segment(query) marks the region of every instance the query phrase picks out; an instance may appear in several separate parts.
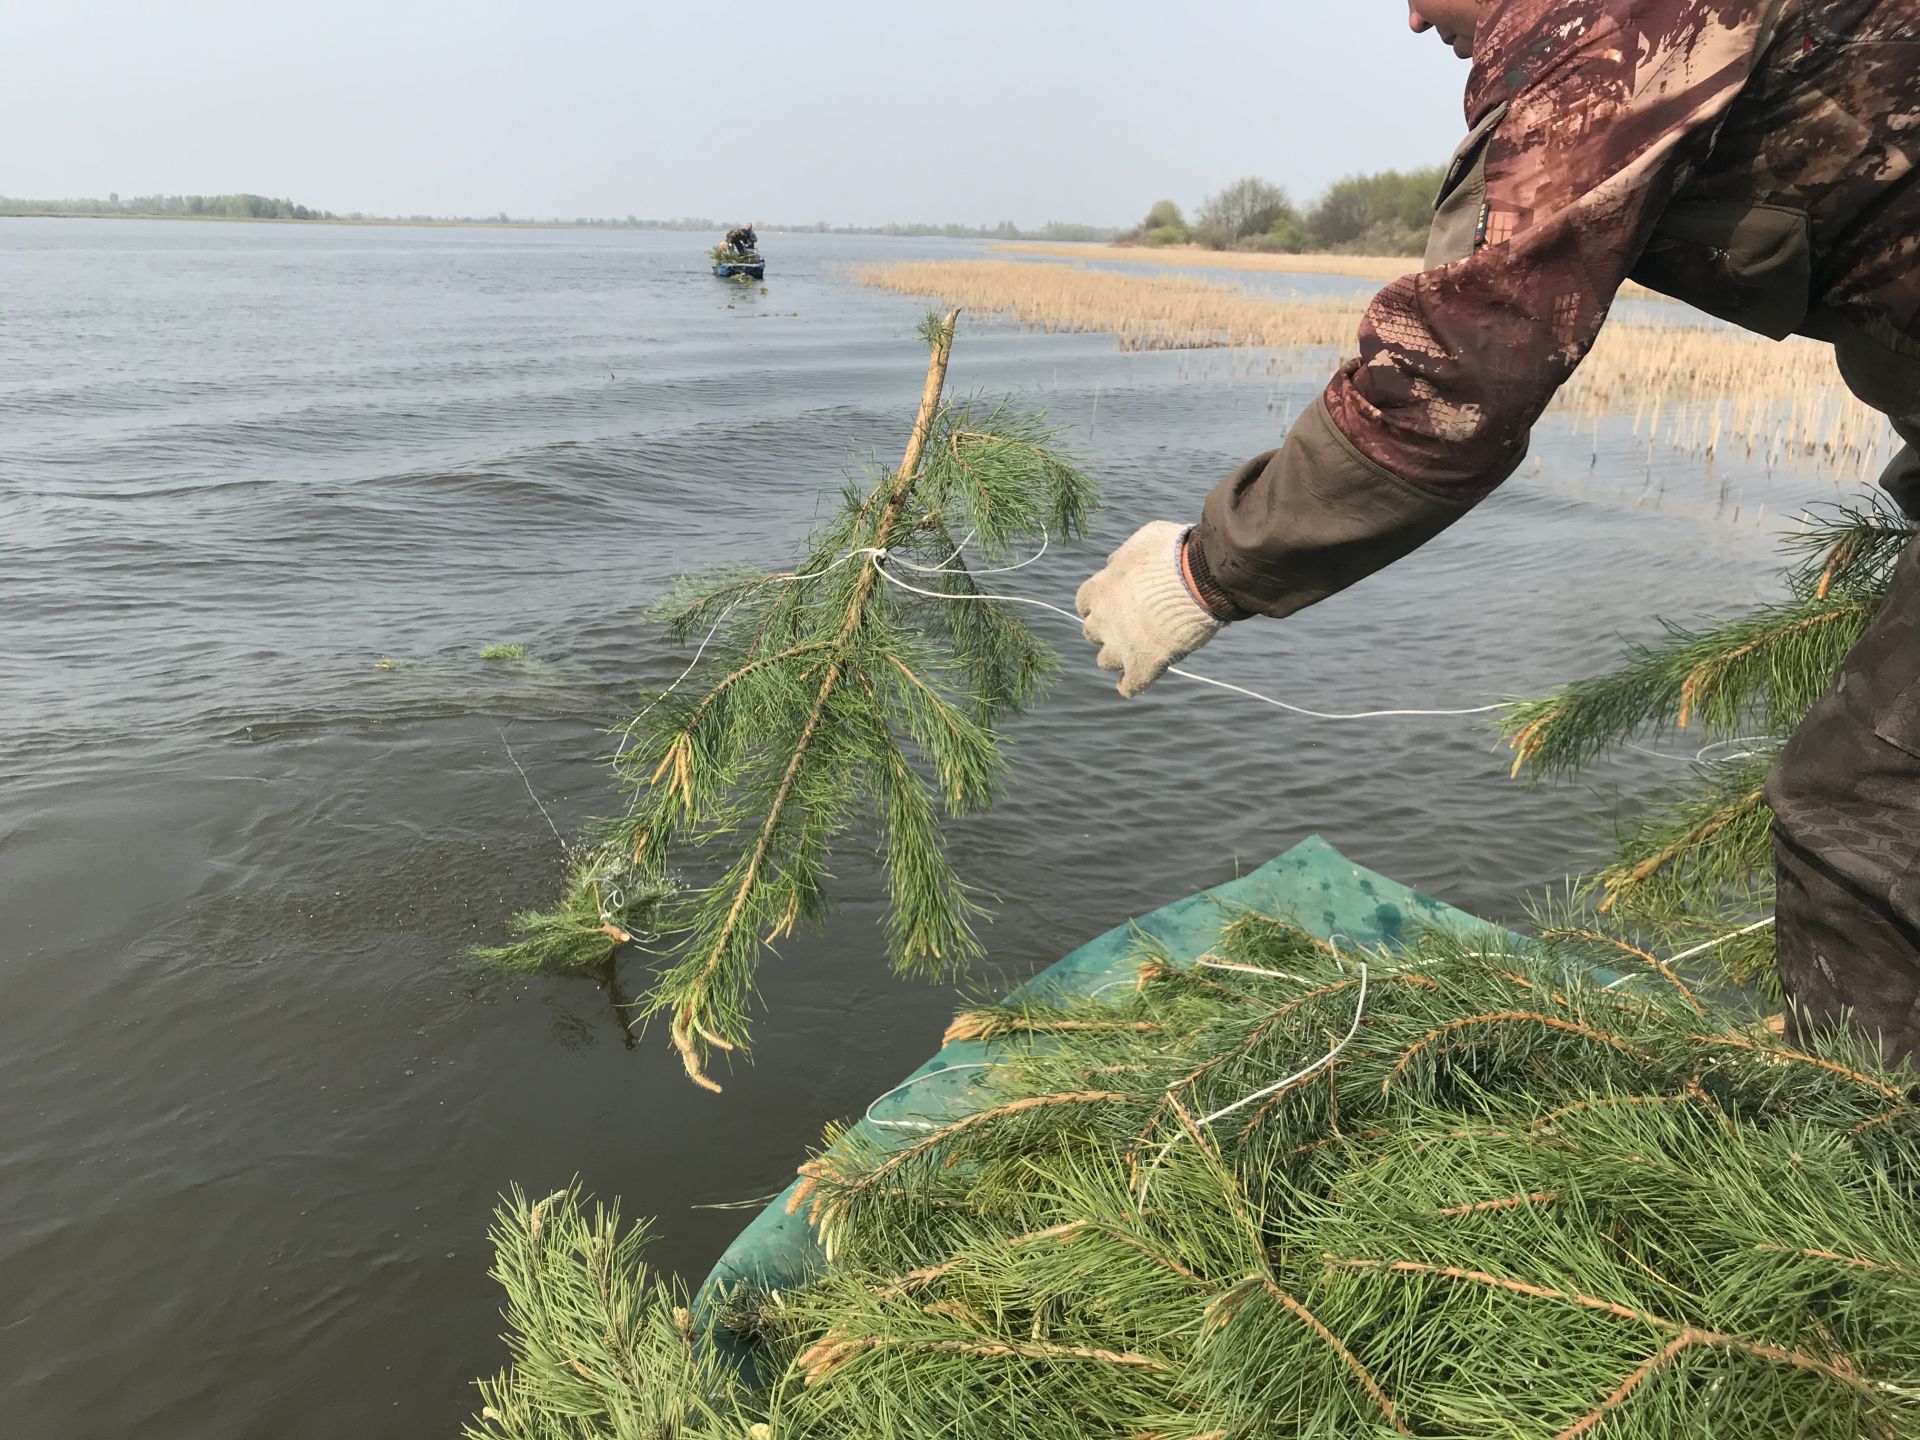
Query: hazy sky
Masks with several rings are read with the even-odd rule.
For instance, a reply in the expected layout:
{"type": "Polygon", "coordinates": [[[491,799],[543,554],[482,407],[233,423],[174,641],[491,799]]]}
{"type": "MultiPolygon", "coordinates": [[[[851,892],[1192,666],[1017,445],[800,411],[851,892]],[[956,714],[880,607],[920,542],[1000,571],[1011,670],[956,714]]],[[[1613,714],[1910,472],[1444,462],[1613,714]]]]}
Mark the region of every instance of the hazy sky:
{"type": "Polygon", "coordinates": [[[1305,197],[1344,172],[1443,161],[1458,138],[1465,69],[1433,36],[1411,36],[1400,0],[705,0],[0,0],[0,194],[34,197],[255,190],[342,212],[682,216],[791,221],[1131,222],[1163,195],[1190,206],[1225,181],[1261,173],[1305,197]]]}

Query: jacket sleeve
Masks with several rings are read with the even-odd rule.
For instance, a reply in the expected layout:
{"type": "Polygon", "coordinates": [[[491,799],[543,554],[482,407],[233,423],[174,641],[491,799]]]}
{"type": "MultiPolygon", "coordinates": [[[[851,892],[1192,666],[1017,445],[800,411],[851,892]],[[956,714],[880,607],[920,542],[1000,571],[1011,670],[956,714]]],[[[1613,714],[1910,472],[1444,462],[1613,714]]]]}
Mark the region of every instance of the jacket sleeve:
{"type": "Polygon", "coordinates": [[[1774,3],[1729,5],[1708,0],[1495,0],[1484,19],[1468,94],[1469,117],[1481,121],[1506,107],[1484,150],[1485,198],[1467,257],[1393,282],[1373,300],[1361,324],[1358,358],[1344,366],[1278,450],[1251,461],[1211,492],[1195,534],[1200,566],[1242,608],[1280,617],[1323,599],[1417,548],[1466,513],[1519,467],[1532,425],[1586,354],[1662,212],[1750,76],[1774,3]]]}

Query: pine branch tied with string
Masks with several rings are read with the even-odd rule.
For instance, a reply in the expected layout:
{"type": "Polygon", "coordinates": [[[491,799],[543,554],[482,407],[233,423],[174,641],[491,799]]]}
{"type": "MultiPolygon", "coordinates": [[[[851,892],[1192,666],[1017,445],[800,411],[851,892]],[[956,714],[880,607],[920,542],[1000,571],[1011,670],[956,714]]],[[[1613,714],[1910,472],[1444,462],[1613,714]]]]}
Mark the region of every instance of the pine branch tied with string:
{"type": "MultiPolygon", "coordinates": [[[[1692,775],[1664,789],[1618,830],[1615,857],[1590,879],[1583,894],[1600,916],[1648,928],[1669,942],[1729,933],[1772,904],[1771,849],[1763,782],[1782,745],[1830,686],[1845,656],[1863,635],[1884,602],[1898,558],[1917,533],[1913,524],[1888,505],[1829,506],[1810,516],[1806,530],[1784,542],[1795,562],[1787,573],[1787,599],[1739,618],[1697,629],[1668,624],[1662,642],[1633,648],[1622,667],[1512,708],[1500,724],[1516,755],[1512,772],[1538,779],[1576,776],[1601,758],[1646,735],[1684,734],[1702,741],[1692,775]]],[[[1770,975],[1770,937],[1760,934],[1713,956],[1716,974],[1739,981],[1770,975]]]]}
{"type": "Polygon", "coordinates": [[[1058,662],[1007,606],[981,603],[976,573],[1000,569],[1056,540],[1078,535],[1095,500],[1094,487],[1039,418],[1005,405],[984,408],[943,399],[958,311],[922,326],[932,357],[903,462],[867,488],[847,487],[838,513],[811,537],[796,565],[773,573],[726,572],[684,578],[657,609],[670,641],[699,646],[687,671],[623,724],[615,771],[632,800],[626,815],[593,827],[593,844],[572,863],[563,905],[516,919],[523,942],[494,956],[516,965],[603,963],[622,944],[648,943],[660,966],[643,1015],[664,1015],[690,1078],[709,1090],[721,1088],[706,1072],[712,1054],[745,1048],[760,955],[827,914],[833,849],[870,822],[888,878],[887,951],[898,972],[949,976],[983,953],[972,924],[982,912],[946,855],[944,820],[990,809],[1007,765],[999,724],[1035,701],[1058,662]],[[669,872],[711,877],[699,890],[661,885],[669,872]]]}

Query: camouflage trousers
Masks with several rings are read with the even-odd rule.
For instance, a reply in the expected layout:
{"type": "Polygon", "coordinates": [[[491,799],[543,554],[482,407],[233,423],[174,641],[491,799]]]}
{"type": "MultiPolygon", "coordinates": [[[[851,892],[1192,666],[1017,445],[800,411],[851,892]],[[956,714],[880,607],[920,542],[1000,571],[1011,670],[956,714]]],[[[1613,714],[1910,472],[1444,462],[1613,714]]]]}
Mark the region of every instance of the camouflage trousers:
{"type": "MultiPolygon", "coordinates": [[[[1792,1006],[1789,1033],[1803,1035],[1850,1019],[1858,1030],[1878,1040],[1890,1063],[1908,1059],[1920,1067],[1920,540],[1901,559],[1886,606],[1783,752],[1768,785],[1778,883],[1778,956],[1781,979],[1792,1006]]],[[[1888,487],[1911,507],[1920,495],[1920,452],[1910,448],[1888,476],[1888,487]]]]}

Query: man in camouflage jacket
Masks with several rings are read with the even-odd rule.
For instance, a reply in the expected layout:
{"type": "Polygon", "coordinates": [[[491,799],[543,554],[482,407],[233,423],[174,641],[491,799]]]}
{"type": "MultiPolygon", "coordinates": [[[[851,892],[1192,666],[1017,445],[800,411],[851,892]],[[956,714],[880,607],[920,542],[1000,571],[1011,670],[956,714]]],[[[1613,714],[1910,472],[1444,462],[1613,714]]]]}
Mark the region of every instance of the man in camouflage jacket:
{"type": "MultiPolygon", "coordinates": [[[[1395,281],[1370,304],[1358,350],[1277,450],[1251,460],[1208,495],[1197,526],[1158,522],[1136,533],[1082,589],[1077,604],[1103,668],[1122,671],[1121,693],[1135,695],[1232,620],[1293,614],[1371,575],[1455,523],[1518,468],[1533,424],[1591,347],[1618,290],[1629,277],[1775,340],[1797,333],[1828,342],[1852,391],[1888,415],[1907,444],[1881,482],[1913,515],[1920,516],[1920,10],[1916,0],[1410,0],[1411,21],[1474,61],[1465,97],[1469,134],[1448,172],[1422,273],[1395,281]]],[[[1801,1027],[1848,1013],[1896,1059],[1920,1054],[1920,544],[1904,556],[1887,607],[1784,753],[1769,786],[1778,869],[1779,966],[1801,1027]]]]}

